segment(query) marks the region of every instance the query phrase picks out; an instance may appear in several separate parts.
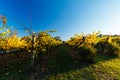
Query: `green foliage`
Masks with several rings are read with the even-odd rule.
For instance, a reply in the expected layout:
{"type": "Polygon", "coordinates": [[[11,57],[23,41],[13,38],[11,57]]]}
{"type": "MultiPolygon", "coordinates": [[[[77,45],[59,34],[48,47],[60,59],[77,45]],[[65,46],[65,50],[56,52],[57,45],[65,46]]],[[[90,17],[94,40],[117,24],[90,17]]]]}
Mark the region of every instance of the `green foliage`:
{"type": "Polygon", "coordinates": [[[104,38],[103,38],[97,43],[96,48],[98,49],[98,53],[104,54],[113,55],[117,57],[119,57],[120,55],[120,48],[119,44],[118,44],[115,42],[113,42],[112,37],[106,37],[104,38]]]}
{"type": "Polygon", "coordinates": [[[89,45],[83,45],[79,47],[79,55],[83,58],[81,59],[89,62],[94,62],[96,58],[96,51],[97,51],[93,46],[89,45]]]}
{"type": "Polygon", "coordinates": [[[84,35],[86,34],[84,34],[76,35],[69,40],[65,42],[67,43],[67,44],[73,48],[76,48],[74,49],[79,50],[79,57],[80,57],[85,60],[89,61],[93,61],[94,62],[96,58],[96,56],[98,53],[103,54],[107,54],[113,56],[120,57],[120,37],[118,36],[112,36],[108,35],[98,36],[100,35],[99,33],[101,32],[94,32],[91,34],[84,35]]]}
{"type": "Polygon", "coordinates": [[[111,50],[113,51],[113,55],[117,56],[115,57],[120,57],[120,46],[118,44],[114,43],[110,44],[112,45],[112,49],[111,50]]]}
{"type": "MultiPolygon", "coordinates": [[[[47,75],[45,73],[46,78],[42,79],[45,80],[64,80],[62,79],[69,80],[95,80],[99,79],[102,80],[110,79],[114,80],[115,79],[119,79],[120,71],[120,58],[111,58],[111,54],[113,57],[113,55],[119,57],[120,55],[120,50],[119,45],[120,47],[119,41],[119,37],[117,40],[115,37],[107,36],[103,36],[101,37],[97,36],[97,33],[95,33],[84,35],[83,34],[79,35],[75,35],[75,37],[70,39],[67,43],[69,45],[66,45],[66,43],[63,43],[59,40],[54,38],[47,33],[45,32],[40,32],[38,36],[36,37],[35,42],[35,50],[39,52],[42,51],[42,53],[46,53],[51,49],[52,49],[50,53],[49,51],[50,54],[44,54],[48,57],[46,59],[45,57],[45,68],[43,65],[44,69],[49,67],[48,73],[51,73],[47,75]],[[83,63],[81,63],[75,64],[72,54],[76,54],[79,58],[80,57],[83,63]],[[84,63],[84,61],[91,62],[95,62],[96,60],[97,57],[97,63],[91,64],[91,65],[84,63]],[[103,55],[104,54],[109,54],[107,55],[103,55]],[[71,47],[67,46],[70,45],[71,47]],[[76,50],[73,49],[76,48],[76,50]]],[[[18,72],[22,74],[22,73],[18,70],[23,71],[27,68],[31,66],[30,65],[31,56],[28,52],[26,52],[22,54],[23,53],[14,54],[10,54],[6,56],[5,61],[7,63],[3,63],[2,58],[0,59],[2,63],[7,69],[10,68],[9,75],[7,72],[7,77],[11,77],[11,71],[15,70],[16,67],[21,67],[18,69],[16,69],[18,72]],[[23,66],[26,65],[26,67],[23,66]],[[29,54],[24,54],[27,53],[29,54]]],[[[1,43],[0,47],[5,48],[7,47],[2,44],[8,44],[17,49],[17,48],[27,47],[31,47],[31,39],[30,37],[16,38],[18,37],[14,37],[10,38],[0,38],[1,43]],[[22,43],[20,44],[17,43],[22,43]]],[[[26,78],[21,78],[17,77],[16,73],[12,75],[13,77],[8,79],[24,79],[26,80],[27,79],[27,75],[26,78]]],[[[35,72],[35,74],[37,77],[41,77],[41,73],[40,68],[39,66],[39,72],[35,72]]],[[[0,65],[1,70],[3,70],[1,65],[0,65]]],[[[2,80],[1,77],[3,75],[0,75],[0,79],[2,80]]],[[[8,70],[4,72],[6,73],[7,71],[8,73],[8,70]]],[[[7,78],[3,78],[4,80],[7,78]]],[[[46,71],[47,74],[47,68],[46,71]]],[[[40,66],[42,65],[41,63],[40,66]]]]}
{"type": "Polygon", "coordinates": [[[60,45],[62,46],[57,47],[58,53],[57,51],[51,54],[54,54],[51,56],[55,56],[53,57],[49,60],[49,63],[48,63],[51,69],[51,72],[53,72],[53,74],[57,73],[55,74],[65,72],[70,70],[71,68],[72,66],[73,68],[73,61],[71,56],[70,56],[68,48],[64,45],[60,45]]]}
{"type": "Polygon", "coordinates": [[[54,38],[49,34],[46,32],[39,32],[37,39],[36,37],[35,46],[36,50],[39,51],[44,52],[42,53],[47,53],[48,49],[54,46],[60,45],[62,42],[61,41],[54,38]]]}
{"type": "Polygon", "coordinates": [[[67,45],[74,47],[72,48],[77,48],[79,51],[79,57],[83,58],[81,60],[87,61],[90,62],[94,62],[96,58],[96,54],[97,50],[93,47],[99,42],[99,37],[96,36],[98,36],[100,32],[94,32],[91,34],[86,34],[88,35],[83,34],[79,35],[76,35],[65,43],[69,44],[67,45]]]}

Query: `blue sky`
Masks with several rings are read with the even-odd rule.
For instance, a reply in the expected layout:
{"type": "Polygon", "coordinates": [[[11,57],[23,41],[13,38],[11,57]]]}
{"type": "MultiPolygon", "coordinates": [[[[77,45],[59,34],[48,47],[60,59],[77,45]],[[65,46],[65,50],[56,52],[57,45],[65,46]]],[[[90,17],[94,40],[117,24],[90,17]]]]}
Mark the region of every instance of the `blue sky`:
{"type": "Polygon", "coordinates": [[[18,29],[18,35],[21,36],[25,35],[27,34],[23,28],[16,20],[17,20],[23,23],[29,28],[30,28],[30,22],[32,22],[33,28],[33,29],[35,32],[47,30],[57,30],[57,32],[52,34],[54,36],[60,36],[62,40],[66,40],[73,36],[75,34],[79,34],[83,32],[86,33],[90,33],[94,31],[101,31],[101,33],[106,34],[120,34],[120,0],[0,0],[0,14],[2,14],[6,15],[7,19],[7,25],[12,26],[18,29]]]}

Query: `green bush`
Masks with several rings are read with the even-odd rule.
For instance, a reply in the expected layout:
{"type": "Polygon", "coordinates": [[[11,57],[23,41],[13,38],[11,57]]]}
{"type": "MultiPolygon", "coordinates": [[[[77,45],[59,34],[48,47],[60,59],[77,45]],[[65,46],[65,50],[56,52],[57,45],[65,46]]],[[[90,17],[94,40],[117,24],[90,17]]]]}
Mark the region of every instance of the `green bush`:
{"type": "Polygon", "coordinates": [[[96,54],[97,50],[91,45],[83,45],[79,47],[79,54],[82,58],[82,60],[90,62],[95,62],[96,58],[96,54]]]}
{"type": "Polygon", "coordinates": [[[111,43],[112,48],[111,49],[113,53],[112,54],[117,57],[120,57],[120,46],[119,45],[115,43],[111,43]]]}
{"type": "Polygon", "coordinates": [[[115,43],[115,42],[101,41],[102,42],[98,42],[96,46],[96,48],[98,52],[98,53],[102,54],[113,55],[117,57],[120,57],[120,48],[119,44],[115,43]]]}
{"type": "Polygon", "coordinates": [[[110,49],[112,49],[111,43],[110,45],[108,42],[99,42],[98,44],[97,42],[96,48],[98,52],[98,53],[103,54],[112,54],[114,52],[110,49]]]}

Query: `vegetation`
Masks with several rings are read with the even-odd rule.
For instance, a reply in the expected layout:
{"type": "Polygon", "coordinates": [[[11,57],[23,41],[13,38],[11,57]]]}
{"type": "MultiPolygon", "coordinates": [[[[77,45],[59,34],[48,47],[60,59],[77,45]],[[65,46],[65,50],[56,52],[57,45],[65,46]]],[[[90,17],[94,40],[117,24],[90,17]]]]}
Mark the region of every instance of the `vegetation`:
{"type": "Polygon", "coordinates": [[[120,76],[120,60],[120,37],[118,36],[102,35],[101,37],[100,32],[94,32],[91,34],[83,34],[77,35],[77,34],[68,40],[69,41],[63,42],[61,41],[59,36],[53,37],[47,32],[39,32],[35,37],[34,44],[31,36],[25,36],[21,38],[18,38],[16,34],[15,34],[11,36],[9,35],[5,37],[5,35],[1,37],[0,38],[0,48],[1,52],[0,57],[0,69],[1,67],[0,74],[0,80],[28,80],[36,79],[51,80],[62,80],[66,79],[73,80],[108,80],[112,80],[116,79],[116,80],[120,79],[119,74],[120,76]],[[31,63],[32,59],[35,62],[33,67],[31,69],[31,63]]]}
{"type": "Polygon", "coordinates": [[[106,54],[118,57],[120,56],[120,49],[118,41],[120,40],[115,38],[119,38],[119,35],[118,37],[110,36],[102,36],[104,37],[99,36],[99,32],[93,32],[92,34],[88,34],[86,35],[82,34],[80,35],[76,35],[65,43],[69,44],[68,45],[74,49],[78,49],[79,50],[79,54],[78,55],[80,59],[81,57],[81,60],[86,60],[90,62],[95,62],[97,57],[96,55],[99,54],[106,54]]]}
{"type": "MultiPolygon", "coordinates": [[[[93,64],[81,63],[83,62],[79,63],[79,65],[72,67],[70,71],[65,72],[54,75],[51,75],[45,78],[45,80],[69,80],[67,79],[72,80],[119,80],[120,78],[120,60],[119,62],[120,58],[114,58],[109,56],[103,55],[99,55],[99,61],[97,63],[93,64]]],[[[70,68],[69,66],[68,68],[70,68]]]]}

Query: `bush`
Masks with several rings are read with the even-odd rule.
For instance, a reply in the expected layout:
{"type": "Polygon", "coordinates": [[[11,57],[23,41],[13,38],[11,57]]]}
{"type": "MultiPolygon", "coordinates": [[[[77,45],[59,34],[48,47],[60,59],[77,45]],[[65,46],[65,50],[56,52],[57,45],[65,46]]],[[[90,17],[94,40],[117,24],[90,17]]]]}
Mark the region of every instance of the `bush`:
{"type": "Polygon", "coordinates": [[[96,54],[97,50],[92,46],[90,45],[83,45],[79,47],[79,54],[82,58],[82,60],[90,62],[95,62],[96,58],[96,54]]]}
{"type": "Polygon", "coordinates": [[[96,46],[96,48],[98,52],[98,53],[103,54],[112,55],[113,57],[113,55],[117,57],[120,57],[120,49],[119,44],[115,43],[115,42],[101,41],[102,42],[98,42],[96,46]]]}
{"type": "Polygon", "coordinates": [[[112,48],[113,49],[111,49],[113,53],[112,54],[117,57],[120,57],[120,46],[118,44],[114,43],[113,43],[111,44],[112,48]]]}

